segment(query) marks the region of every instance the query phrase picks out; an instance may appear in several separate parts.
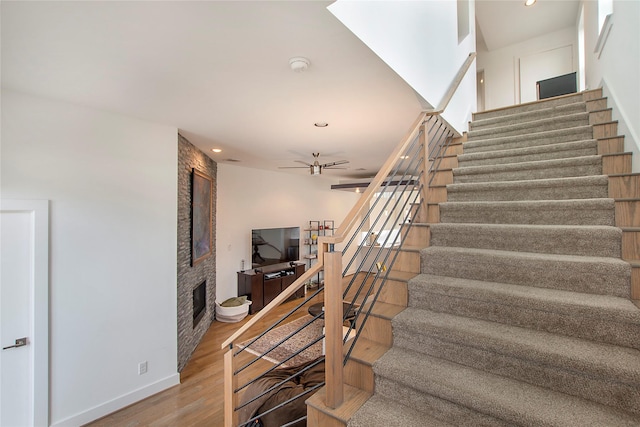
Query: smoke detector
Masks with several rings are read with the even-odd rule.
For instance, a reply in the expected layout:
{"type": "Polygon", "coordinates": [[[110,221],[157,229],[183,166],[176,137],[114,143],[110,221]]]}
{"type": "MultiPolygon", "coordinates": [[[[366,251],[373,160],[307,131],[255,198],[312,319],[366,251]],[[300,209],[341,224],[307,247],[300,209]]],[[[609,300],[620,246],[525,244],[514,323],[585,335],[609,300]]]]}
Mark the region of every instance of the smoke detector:
{"type": "Polygon", "coordinates": [[[301,57],[294,57],[289,60],[290,68],[295,72],[302,72],[306,70],[309,66],[310,62],[307,58],[301,57]]]}

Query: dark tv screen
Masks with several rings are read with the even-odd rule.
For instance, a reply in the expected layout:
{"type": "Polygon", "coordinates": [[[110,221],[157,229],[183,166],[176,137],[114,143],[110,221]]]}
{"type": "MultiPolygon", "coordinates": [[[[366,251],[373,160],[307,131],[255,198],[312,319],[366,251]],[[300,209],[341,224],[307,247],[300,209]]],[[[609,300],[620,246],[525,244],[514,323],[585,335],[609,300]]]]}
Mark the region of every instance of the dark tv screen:
{"type": "Polygon", "coordinates": [[[299,259],[300,227],[288,227],[284,228],[252,229],[252,268],[261,267],[274,264],[300,260],[299,259]]]}

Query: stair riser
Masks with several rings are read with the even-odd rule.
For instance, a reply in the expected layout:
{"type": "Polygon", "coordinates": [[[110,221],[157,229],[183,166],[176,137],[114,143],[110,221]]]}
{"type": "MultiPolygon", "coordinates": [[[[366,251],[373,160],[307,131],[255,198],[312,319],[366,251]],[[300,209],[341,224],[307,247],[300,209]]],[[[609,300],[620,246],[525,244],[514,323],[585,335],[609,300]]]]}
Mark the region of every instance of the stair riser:
{"type": "Polygon", "coordinates": [[[412,388],[404,387],[390,378],[376,376],[376,393],[389,399],[413,408],[417,408],[435,418],[446,421],[455,426],[462,427],[513,427],[513,425],[457,404],[449,400],[439,398],[428,394],[422,393],[412,388]]]}
{"type": "Polygon", "coordinates": [[[307,427],[347,427],[347,423],[339,420],[328,415],[320,411],[313,407],[308,405],[307,408],[307,427]]]}
{"type": "MultiPolygon", "coordinates": [[[[395,271],[416,273],[416,274],[420,272],[420,256],[419,252],[409,251],[400,251],[393,265],[393,270],[395,271]]],[[[392,252],[391,257],[396,256],[392,252]]]]}
{"type": "Polygon", "coordinates": [[[440,222],[439,205],[437,204],[431,204],[428,206],[427,221],[429,223],[436,223],[440,222]]]}
{"type": "Polygon", "coordinates": [[[496,181],[514,181],[538,179],[577,177],[602,174],[602,164],[586,163],[587,164],[563,165],[548,167],[542,165],[538,165],[534,168],[529,169],[511,170],[489,170],[478,173],[464,173],[467,172],[460,169],[454,170],[453,183],[493,182],[496,181]]]}
{"type": "Polygon", "coordinates": [[[547,230],[537,230],[513,228],[493,229],[484,229],[479,226],[445,227],[441,229],[437,224],[432,230],[431,246],[460,247],[464,248],[487,249],[510,251],[587,256],[620,257],[621,235],[618,228],[613,228],[601,230],[573,230],[569,229],[547,230]]]}
{"type": "Polygon", "coordinates": [[[604,123],[598,124],[593,126],[593,138],[598,139],[602,138],[606,138],[618,136],[618,122],[610,122],[608,123],[604,123]]]}
{"type": "Polygon", "coordinates": [[[372,366],[353,360],[349,360],[344,369],[344,382],[347,384],[365,391],[372,392],[374,391],[374,376],[372,366]]]}
{"type": "MultiPolygon", "coordinates": [[[[367,320],[361,333],[362,337],[370,340],[390,347],[393,342],[393,335],[391,323],[389,320],[373,316],[370,316],[367,320]]],[[[357,326],[359,328],[362,322],[360,318],[359,318],[357,326]]]]}
{"type": "Polygon", "coordinates": [[[456,191],[450,190],[448,196],[448,201],[453,202],[476,201],[513,201],[536,200],[558,200],[579,199],[608,198],[608,187],[606,183],[603,185],[573,185],[535,188],[531,186],[505,188],[497,187],[493,190],[478,191],[474,191],[474,188],[469,188],[469,191],[456,191]]]}
{"type": "Polygon", "coordinates": [[[629,283],[631,271],[627,263],[588,262],[581,259],[569,260],[559,259],[509,256],[508,253],[499,253],[487,254],[474,251],[439,251],[435,246],[424,250],[422,256],[421,271],[427,274],[476,280],[491,281],[526,286],[531,286],[629,298],[630,294],[629,283]]]}
{"type": "Polygon", "coordinates": [[[511,136],[527,135],[533,133],[537,133],[572,128],[589,125],[589,113],[583,113],[575,115],[557,117],[553,119],[548,119],[539,121],[520,123],[516,125],[512,125],[508,126],[491,128],[468,132],[468,141],[471,142],[478,140],[485,139],[489,137],[496,138],[511,136]]]}
{"type": "Polygon", "coordinates": [[[402,226],[402,235],[405,236],[403,242],[405,245],[414,246],[420,246],[424,247],[428,246],[429,236],[429,227],[423,226],[413,225],[409,230],[407,235],[406,230],[406,226],[402,226]]]}
{"type": "Polygon", "coordinates": [[[610,122],[612,121],[612,109],[604,109],[596,111],[591,111],[589,114],[589,123],[593,125],[610,122]]]}
{"type": "Polygon", "coordinates": [[[605,109],[607,108],[607,99],[605,98],[597,98],[599,99],[585,100],[587,111],[595,111],[605,109]]]}
{"type": "Polygon", "coordinates": [[[560,115],[564,115],[587,112],[587,108],[586,103],[581,102],[559,106],[552,108],[543,109],[535,112],[508,115],[497,117],[490,119],[474,121],[470,123],[470,130],[476,131],[477,130],[507,126],[522,123],[553,118],[560,115]]]}
{"type": "Polygon", "coordinates": [[[598,154],[619,153],[624,151],[624,137],[618,137],[612,138],[602,139],[598,140],[598,154]]]}
{"type": "Polygon", "coordinates": [[[522,104],[502,109],[484,112],[475,113],[473,116],[473,121],[488,119],[501,116],[506,116],[535,111],[542,109],[552,108],[558,106],[577,103],[578,102],[586,101],[588,99],[582,94],[577,94],[572,96],[563,97],[537,103],[522,104]]]}
{"type": "Polygon", "coordinates": [[[430,187],[427,192],[427,201],[430,203],[436,203],[443,202],[447,200],[447,187],[430,187]]]}
{"type": "Polygon", "coordinates": [[[535,301],[531,301],[532,306],[502,304],[501,300],[479,300],[426,292],[420,295],[411,292],[409,306],[429,310],[528,328],[563,335],[632,348],[640,349],[640,326],[597,317],[588,317],[575,312],[566,313],[560,312],[561,307],[556,308],[547,304],[536,308],[535,301]]]}
{"type": "Polygon", "coordinates": [[[602,225],[611,226],[615,225],[614,211],[610,209],[591,207],[587,206],[581,209],[570,206],[553,208],[511,207],[497,205],[491,206],[467,206],[463,204],[455,205],[451,203],[439,205],[439,220],[444,223],[475,223],[498,224],[525,224],[548,225],[602,225]]]}
{"type": "Polygon", "coordinates": [[[562,151],[551,151],[543,153],[539,153],[526,155],[519,155],[498,157],[483,159],[471,160],[459,159],[459,167],[481,166],[501,164],[518,163],[533,161],[560,159],[594,155],[598,154],[596,143],[595,142],[584,148],[562,151]]]}
{"type": "Polygon", "coordinates": [[[640,231],[623,231],[622,240],[622,258],[626,260],[633,261],[640,260],[640,231]]]}
{"type": "Polygon", "coordinates": [[[616,226],[621,227],[640,227],[640,200],[633,200],[631,201],[615,201],[615,214],[616,226]]]}
{"type": "Polygon", "coordinates": [[[632,172],[632,158],[631,153],[618,153],[618,154],[602,156],[602,166],[603,174],[628,174],[632,172]]]}
{"type": "Polygon", "coordinates": [[[448,184],[453,183],[453,170],[444,170],[446,171],[438,170],[440,171],[433,172],[428,175],[429,176],[428,185],[433,186],[443,186],[448,184]]]}
{"type": "Polygon", "coordinates": [[[407,283],[393,280],[388,280],[387,282],[380,292],[379,296],[378,301],[401,306],[406,306],[408,302],[408,298],[407,283]]]}
{"type": "Polygon", "coordinates": [[[470,141],[464,145],[464,153],[469,154],[499,150],[517,149],[559,143],[563,143],[575,141],[581,141],[594,139],[592,127],[586,126],[584,127],[576,128],[552,132],[546,132],[515,137],[511,137],[493,138],[484,140],[470,141]]]}
{"type": "Polygon", "coordinates": [[[634,386],[602,377],[599,373],[591,371],[562,369],[562,362],[543,360],[530,360],[531,354],[503,354],[487,349],[483,343],[468,340],[460,341],[457,336],[454,342],[446,338],[447,332],[439,330],[428,330],[414,331],[406,328],[399,328],[394,337],[394,346],[405,348],[488,372],[583,398],[631,412],[640,413],[640,384],[634,386]]]}
{"type": "Polygon", "coordinates": [[[434,169],[449,169],[454,168],[458,166],[458,161],[457,157],[453,156],[454,157],[442,157],[435,160],[430,160],[427,166],[429,170],[434,169]]]}
{"type": "Polygon", "coordinates": [[[609,177],[609,197],[614,198],[640,198],[640,175],[625,175],[623,176],[619,176],[609,177]]]}

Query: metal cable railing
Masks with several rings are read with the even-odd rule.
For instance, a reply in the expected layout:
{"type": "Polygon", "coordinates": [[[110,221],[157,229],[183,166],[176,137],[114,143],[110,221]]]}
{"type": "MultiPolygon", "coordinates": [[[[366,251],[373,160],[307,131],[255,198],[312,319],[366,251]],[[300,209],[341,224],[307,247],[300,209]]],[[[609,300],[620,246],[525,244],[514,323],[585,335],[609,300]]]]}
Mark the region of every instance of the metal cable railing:
{"type": "MultiPolygon", "coordinates": [[[[385,286],[393,275],[394,266],[401,252],[406,249],[405,242],[412,228],[426,207],[424,197],[427,188],[432,182],[453,135],[447,124],[437,115],[423,115],[411,135],[394,154],[395,159],[387,168],[384,175],[366,191],[368,209],[362,209],[358,221],[352,221],[351,229],[344,237],[341,251],[343,258],[341,269],[343,309],[343,366],[349,360],[368,320],[372,315],[385,286]]],[[[324,368],[325,356],[321,355],[298,366],[290,366],[298,356],[323,344],[327,338],[321,324],[325,321],[323,312],[313,315],[308,314],[310,306],[321,301],[327,285],[321,282],[316,290],[309,292],[269,326],[245,341],[239,338],[265,315],[258,312],[248,325],[224,343],[230,350],[225,357],[225,395],[231,395],[232,404],[225,414],[233,420],[225,425],[251,426],[285,410],[293,415],[281,425],[288,426],[301,426],[306,422],[306,415],[291,409],[293,404],[297,409],[312,394],[325,385],[324,372],[322,378],[307,387],[300,386],[304,378],[324,368]],[[258,351],[252,349],[253,345],[268,338],[271,332],[298,319],[303,319],[299,325],[273,341],[269,346],[258,351]],[[283,387],[296,392],[287,393],[286,399],[273,399],[283,387]],[[314,331],[302,344],[290,345],[304,335],[305,331],[314,331]]],[[[309,279],[325,269],[320,256],[325,252],[319,249],[319,262],[285,291],[280,304],[291,296],[309,279]]],[[[271,304],[262,311],[271,310],[271,304]]]]}

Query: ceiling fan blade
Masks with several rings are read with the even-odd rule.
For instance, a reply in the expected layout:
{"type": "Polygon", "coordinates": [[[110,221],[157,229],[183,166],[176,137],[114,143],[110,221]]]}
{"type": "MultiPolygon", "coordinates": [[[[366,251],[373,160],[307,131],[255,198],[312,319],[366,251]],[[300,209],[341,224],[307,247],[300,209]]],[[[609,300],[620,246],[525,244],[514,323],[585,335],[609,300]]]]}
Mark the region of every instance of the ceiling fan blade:
{"type": "Polygon", "coordinates": [[[322,167],[324,167],[325,168],[335,166],[349,163],[349,161],[347,160],[338,160],[340,161],[330,162],[322,165],[322,167]]]}
{"type": "Polygon", "coordinates": [[[313,165],[304,161],[299,160],[295,160],[295,162],[303,164],[307,166],[313,166],[313,165]]]}
{"type": "Polygon", "coordinates": [[[323,169],[333,170],[336,169],[349,169],[346,167],[323,167],[323,169]]]}
{"type": "Polygon", "coordinates": [[[309,169],[309,167],[307,166],[295,167],[297,166],[292,166],[290,167],[277,167],[280,169],[291,169],[289,168],[298,169],[309,169]]]}

